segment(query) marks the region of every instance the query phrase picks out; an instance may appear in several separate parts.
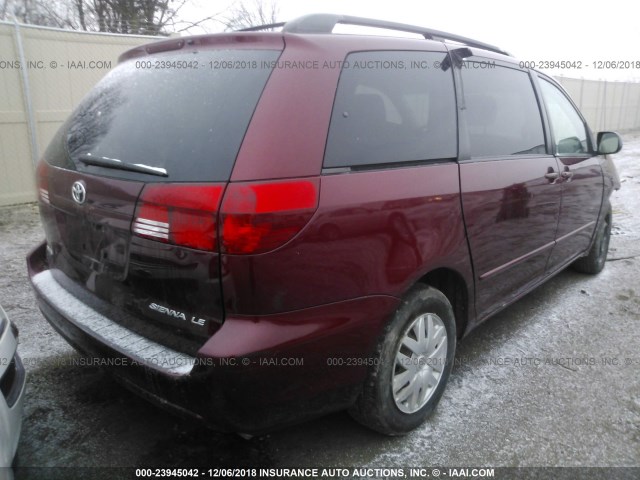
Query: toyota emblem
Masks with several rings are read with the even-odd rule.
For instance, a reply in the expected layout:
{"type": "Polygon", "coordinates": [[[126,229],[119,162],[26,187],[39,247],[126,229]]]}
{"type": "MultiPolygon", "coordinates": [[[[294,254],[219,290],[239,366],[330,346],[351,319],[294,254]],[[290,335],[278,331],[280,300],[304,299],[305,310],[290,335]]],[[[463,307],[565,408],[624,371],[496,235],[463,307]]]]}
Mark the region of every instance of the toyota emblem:
{"type": "Polygon", "coordinates": [[[75,202],[79,204],[83,204],[86,199],[86,189],[83,182],[79,181],[75,181],[73,185],[71,191],[72,189],[72,196],[75,202]]]}

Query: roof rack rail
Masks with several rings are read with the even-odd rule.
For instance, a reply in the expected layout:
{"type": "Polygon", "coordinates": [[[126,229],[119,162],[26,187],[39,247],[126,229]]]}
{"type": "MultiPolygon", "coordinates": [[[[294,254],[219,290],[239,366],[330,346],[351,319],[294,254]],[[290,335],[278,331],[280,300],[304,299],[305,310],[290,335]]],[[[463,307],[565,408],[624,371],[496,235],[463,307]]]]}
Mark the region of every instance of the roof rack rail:
{"type": "Polygon", "coordinates": [[[510,56],[510,54],[496,46],[461,36],[437,30],[422,27],[399,23],[353,16],[333,14],[309,14],[284,23],[278,23],[248,28],[240,31],[256,31],[282,27],[284,32],[291,33],[327,34],[331,33],[337,24],[343,24],[377,28],[400,31],[422,35],[425,39],[445,42],[450,41],[459,43],[467,46],[479,48],[501,54],[510,56]]]}
{"type": "Polygon", "coordinates": [[[275,23],[256,26],[240,29],[236,31],[244,32],[259,31],[266,30],[283,27],[285,26],[285,22],[278,22],[280,23],[275,23]]]}

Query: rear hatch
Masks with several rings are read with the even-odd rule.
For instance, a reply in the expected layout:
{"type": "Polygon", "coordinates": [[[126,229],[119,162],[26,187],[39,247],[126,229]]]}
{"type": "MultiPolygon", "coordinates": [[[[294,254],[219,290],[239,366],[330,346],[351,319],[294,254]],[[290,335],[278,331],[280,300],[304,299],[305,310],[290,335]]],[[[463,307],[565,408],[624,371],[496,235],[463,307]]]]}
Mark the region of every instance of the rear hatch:
{"type": "Polygon", "coordinates": [[[193,354],[224,320],[216,223],[218,207],[246,131],[280,49],[251,48],[251,35],[248,40],[242,49],[190,48],[129,59],[106,76],[88,95],[54,137],[37,169],[41,214],[46,234],[48,263],[59,282],[78,297],[113,320],[141,334],[180,351],[193,354]]]}

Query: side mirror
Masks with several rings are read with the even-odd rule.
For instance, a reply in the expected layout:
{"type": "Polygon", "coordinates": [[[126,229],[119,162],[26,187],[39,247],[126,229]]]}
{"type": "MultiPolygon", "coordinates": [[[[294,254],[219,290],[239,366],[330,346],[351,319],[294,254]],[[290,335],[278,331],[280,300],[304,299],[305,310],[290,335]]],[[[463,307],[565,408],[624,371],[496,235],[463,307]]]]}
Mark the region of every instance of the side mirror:
{"type": "Polygon", "coordinates": [[[614,132],[599,132],[597,135],[597,153],[601,155],[612,154],[618,153],[622,148],[623,144],[622,140],[618,134],[614,132]]]}

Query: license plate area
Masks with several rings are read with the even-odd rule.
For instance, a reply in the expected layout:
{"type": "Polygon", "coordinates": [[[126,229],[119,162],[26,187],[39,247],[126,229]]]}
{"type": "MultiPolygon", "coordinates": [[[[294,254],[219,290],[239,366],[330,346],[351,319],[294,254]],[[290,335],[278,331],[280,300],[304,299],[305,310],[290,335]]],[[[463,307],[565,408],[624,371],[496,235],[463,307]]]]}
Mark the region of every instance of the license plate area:
{"type": "Polygon", "coordinates": [[[58,223],[62,230],[61,234],[67,247],[67,251],[74,261],[80,263],[87,273],[95,275],[108,275],[112,280],[122,281],[126,278],[129,253],[129,232],[116,229],[105,220],[91,214],[84,214],[61,214],[66,216],[66,221],[58,223]]]}

